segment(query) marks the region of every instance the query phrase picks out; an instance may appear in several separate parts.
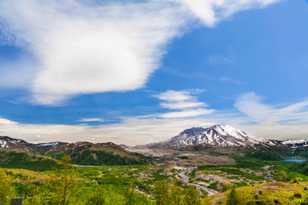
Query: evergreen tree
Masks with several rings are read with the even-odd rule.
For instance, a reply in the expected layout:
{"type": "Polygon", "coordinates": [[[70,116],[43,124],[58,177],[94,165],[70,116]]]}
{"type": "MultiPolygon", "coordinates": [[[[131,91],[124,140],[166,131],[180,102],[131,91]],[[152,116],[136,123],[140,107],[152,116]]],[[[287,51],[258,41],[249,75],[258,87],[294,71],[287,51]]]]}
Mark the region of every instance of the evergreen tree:
{"type": "Polygon", "coordinates": [[[104,194],[104,190],[101,188],[97,188],[99,189],[96,189],[95,193],[90,197],[86,203],[86,205],[105,205],[106,203],[104,194]]]}
{"type": "Polygon", "coordinates": [[[134,198],[135,192],[133,186],[134,185],[130,185],[125,191],[124,195],[125,199],[125,205],[134,205],[135,203],[135,196],[134,198]]]}
{"type": "Polygon", "coordinates": [[[199,191],[194,188],[191,187],[187,189],[185,194],[184,201],[184,205],[201,205],[201,199],[199,191]]]}
{"type": "Polygon", "coordinates": [[[227,201],[227,205],[237,205],[238,203],[236,195],[236,193],[235,189],[232,189],[228,196],[227,201]]]}
{"type": "Polygon", "coordinates": [[[0,172],[0,204],[6,205],[9,204],[10,199],[12,196],[13,195],[12,182],[10,178],[5,172],[1,171],[0,172]]]}

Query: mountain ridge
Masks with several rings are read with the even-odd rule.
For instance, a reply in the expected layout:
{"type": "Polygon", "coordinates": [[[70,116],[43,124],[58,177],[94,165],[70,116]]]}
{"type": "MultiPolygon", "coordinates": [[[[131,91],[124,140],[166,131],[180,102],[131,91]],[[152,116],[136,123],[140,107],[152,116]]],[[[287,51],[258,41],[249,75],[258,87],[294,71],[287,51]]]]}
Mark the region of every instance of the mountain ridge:
{"type": "Polygon", "coordinates": [[[200,148],[204,147],[229,148],[258,148],[262,147],[266,148],[277,147],[291,148],[295,149],[303,147],[308,147],[308,139],[298,140],[285,140],[267,139],[251,135],[244,131],[235,128],[229,125],[216,124],[210,127],[194,127],[184,130],[177,135],[171,138],[167,141],[149,144],[144,146],[150,148],[162,148],[181,149],[190,147],[196,147],[200,148]]]}
{"type": "Polygon", "coordinates": [[[261,141],[254,137],[248,135],[246,132],[236,129],[229,125],[214,125],[208,128],[198,127],[191,128],[185,130],[178,135],[174,137],[169,140],[168,145],[171,147],[196,146],[201,145],[209,146],[226,147],[243,147],[252,146],[261,142],[261,141]]]}
{"type": "Polygon", "coordinates": [[[84,165],[104,165],[106,164],[111,165],[140,164],[148,163],[150,159],[138,153],[128,151],[121,146],[111,142],[103,143],[79,142],[74,143],[58,142],[41,143],[35,144],[26,142],[26,141],[5,136],[0,136],[0,151],[14,152],[21,153],[25,153],[29,155],[39,155],[53,158],[58,160],[62,159],[64,155],[68,155],[73,163],[84,165]]]}

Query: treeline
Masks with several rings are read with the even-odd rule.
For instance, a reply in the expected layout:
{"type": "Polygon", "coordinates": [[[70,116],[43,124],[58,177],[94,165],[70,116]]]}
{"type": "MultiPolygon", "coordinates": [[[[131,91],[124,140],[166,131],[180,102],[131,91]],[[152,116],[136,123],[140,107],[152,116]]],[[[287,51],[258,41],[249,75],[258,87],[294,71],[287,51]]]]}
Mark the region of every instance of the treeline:
{"type": "MultiPolygon", "coordinates": [[[[263,191],[269,189],[261,186],[258,188],[251,186],[239,188],[234,188],[222,194],[210,197],[202,196],[199,191],[192,187],[184,187],[175,181],[170,181],[166,180],[153,182],[150,186],[152,187],[150,191],[143,190],[141,185],[129,184],[117,186],[102,184],[89,180],[84,180],[73,167],[68,166],[63,169],[59,169],[57,173],[49,173],[46,179],[38,177],[34,180],[23,175],[19,174],[12,174],[10,170],[0,170],[0,205],[12,205],[11,200],[17,197],[23,199],[23,205],[207,205],[211,204],[215,205],[219,204],[230,205],[283,205],[285,204],[308,205],[308,194],[304,194],[308,191],[308,187],[296,188],[297,191],[291,191],[291,196],[285,188],[280,192],[278,187],[272,191],[271,195],[263,191]]],[[[292,184],[297,184],[297,181],[292,184]]]]}
{"type": "Polygon", "coordinates": [[[18,183],[18,179],[14,178],[4,171],[0,171],[0,205],[11,205],[11,198],[20,197],[23,199],[23,205],[199,205],[203,204],[198,190],[191,187],[183,188],[174,182],[168,181],[160,181],[153,184],[153,190],[151,195],[144,193],[132,184],[115,190],[115,187],[110,187],[97,184],[90,185],[89,188],[84,188],[84,183],[90,183],[82,181],[76,173],[73,168],[59,170],[58,174],[54,176],[54,179],[42,182],[38,181],[27,184],[23,183],[18,183]]]}

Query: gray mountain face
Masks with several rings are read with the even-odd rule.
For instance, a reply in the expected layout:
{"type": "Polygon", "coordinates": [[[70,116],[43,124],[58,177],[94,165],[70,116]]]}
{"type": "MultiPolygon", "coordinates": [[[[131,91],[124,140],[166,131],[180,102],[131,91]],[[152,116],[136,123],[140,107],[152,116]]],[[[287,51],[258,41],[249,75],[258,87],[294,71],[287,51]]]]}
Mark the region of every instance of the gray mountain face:
{"type": "Polygon", "coordinates": [[[205,146],[226,147],[250,147],[260,143],[264,141],[252,136],[249,136],[246,132],[236,129],[229,125],[215,125],[208,128],[197,127],[185,130],[178,135],[174,137],[169,141],[167,142],[168,146],[173,147],[198,146],[201,145],[205,146]]]}

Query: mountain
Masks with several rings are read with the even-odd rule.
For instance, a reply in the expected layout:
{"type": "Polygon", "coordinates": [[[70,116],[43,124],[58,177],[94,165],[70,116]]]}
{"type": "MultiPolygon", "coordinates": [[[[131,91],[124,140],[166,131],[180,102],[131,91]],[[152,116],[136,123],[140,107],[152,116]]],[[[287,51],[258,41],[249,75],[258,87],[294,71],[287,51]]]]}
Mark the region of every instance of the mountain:
{"type": "Polygon", "coordinates": [[[0,136],[0,149],[16,150],[16,151],[20,150],[24,151],[28,151],[32,150],[33,146],[33,144],[31,144],[23,140],[17,139],[12,138],[7,136],[0,136]]]}
{"type": "Polygon", "coordinates": [[[246,132],[236,129],[229,125],[214,125],[214,126],[207,128],[200,127],[196,127],[185,130],[178,135],[174,137],[165,144],[169,147],[178,148],[189,146],[201,146],[222,147],[252,147],[257,144],[259,144],[263,141],[252,136],[249,136],[246,132]]]}
{"type": "Polygon", "coordinates": [[[281,142],[285,145],[294,149],[303,148],[307,147],[308,149],[308,140],[289,140],[281,142]]]}
{"type": "Polygon", "coordinates": [[[94,143],[86,142],[68,143],[64,143],[58,142],[56,143],[40,144],[38,145],[40,152],[45,155],[50,156],[57,159],[61,159],[65,155],[70,156],[72,162],[76,164],[85,165],[119,165],[138,164],[142,164],[146,163],[150,161],[150,159],[140,154],[128,151],[123,148],[119,145],[110,142],[108,143],[94,143]]]}
{"type": "Polygon", "coordinates": [[[75,143],[55,142],[35,144],[29,143],[23,140],[16,139],[4,136],[0,136],[0,150],[3,156],[7,152],[22,154],[25,158],[33,156],[39,156],[51,158],[58,160],[61,160],[66,155],[70,157],[72,163],[83,165],[115,165],[138,164],[142,164],[146,163],[150,161],[150,159],[140,154],[131,152],[128,151],[121,146],[113,143],[101,143],[79,142],[75,143]]]}

